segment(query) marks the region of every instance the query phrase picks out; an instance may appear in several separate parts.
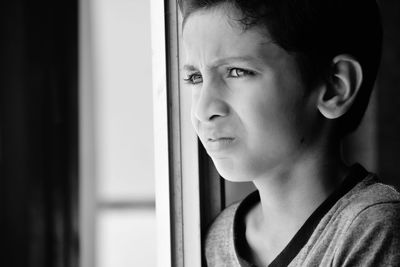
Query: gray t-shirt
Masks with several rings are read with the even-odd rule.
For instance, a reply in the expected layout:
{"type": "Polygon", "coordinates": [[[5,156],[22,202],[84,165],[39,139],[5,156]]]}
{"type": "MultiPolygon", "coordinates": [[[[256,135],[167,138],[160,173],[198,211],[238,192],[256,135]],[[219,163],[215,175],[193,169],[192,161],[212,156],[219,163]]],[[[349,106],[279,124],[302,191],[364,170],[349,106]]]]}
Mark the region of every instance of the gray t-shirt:
{"type": "MultiPolygon", "coordinates": [[[[375,175],[368,173],[364,170],[364,176],[360,178],[349,177],[345,180],[355,180],[352,185],[347,181],[347,189],[343,186],[334,192],[333,196],[327,199],[311,216],[280,255],[269,266],[381,266],[400,266],[400,195],[393,187],[380,183],[375,175]]],[[[242,221],[243,213],[247,212],[260,200],[255,191],[244,200],[228,207],[218,216],[211,226],[207,234],[205,245],[206,258],[208,267],[224,267],[255,266],[243,257],[243,248],[247,248],[243,237],[245,229],[239,225],[242,221]]]]}

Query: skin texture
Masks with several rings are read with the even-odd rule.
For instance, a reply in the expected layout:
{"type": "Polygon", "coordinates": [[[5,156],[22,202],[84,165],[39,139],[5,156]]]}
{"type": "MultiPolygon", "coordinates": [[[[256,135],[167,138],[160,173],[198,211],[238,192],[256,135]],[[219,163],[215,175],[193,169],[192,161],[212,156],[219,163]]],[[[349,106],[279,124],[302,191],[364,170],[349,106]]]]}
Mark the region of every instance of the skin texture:
{"type": "Polygon", "coordinates": [[[348,169],[340,158],[340,142],[332,136],[333,122],[329,120],[345,113],[351,105],[362,78],[356,76],[361,70],[357,62],[346,56],[339,57],[333,64],[332,83],[320,85],[312,90],[304,87],[297,64],[293,56],[274,43],[267,30],[254,27],[243,31],[234,19],[239,17],[237,11],[227,6],[221,6],[212,9],[196,11],[186,21],[183,31],[183,43],[186,57],[183,73],[187,89],[192,91],[192,106],[191,115],[194,128],[220,174],[226,179],[233,181],[252,181],[260,192],[261,203],[248,213],[246,220],[246,237],[253,254],[254,262],[261,266],[273,260],[286,245],[310,215],[342,181],[348,169]]]}

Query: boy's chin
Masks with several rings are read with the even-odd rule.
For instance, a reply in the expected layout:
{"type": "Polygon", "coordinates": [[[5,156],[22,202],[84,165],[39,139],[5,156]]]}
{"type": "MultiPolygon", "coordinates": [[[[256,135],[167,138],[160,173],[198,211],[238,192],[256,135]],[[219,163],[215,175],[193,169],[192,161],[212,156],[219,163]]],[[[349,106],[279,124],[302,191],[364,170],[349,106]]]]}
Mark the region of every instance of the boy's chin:
{"type": "Polygon", "coordinates": [[[248,182],[252,181],[251,176],[249,173],[242,170],[231,160],[227,159],[213,159],[214,164],[217,170],[221,177],[228,181],[233,182],[248,182]]]}

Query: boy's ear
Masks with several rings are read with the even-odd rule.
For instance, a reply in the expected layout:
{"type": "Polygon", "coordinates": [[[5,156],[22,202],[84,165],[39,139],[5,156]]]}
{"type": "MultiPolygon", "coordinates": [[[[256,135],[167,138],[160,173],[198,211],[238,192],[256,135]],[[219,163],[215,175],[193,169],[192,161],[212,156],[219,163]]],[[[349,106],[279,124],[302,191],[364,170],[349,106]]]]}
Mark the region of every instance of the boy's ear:
{"type": "Polygon", "coordinates": [[[362,68],[358,61],[348,55],[337,55],[332,61],[332,66],[326,83],[321,89],[318,99],[318,108],[322,115],[329,119],[335,119],[346,113],[352,105],[359,91],[363,78],[362,68]]]}

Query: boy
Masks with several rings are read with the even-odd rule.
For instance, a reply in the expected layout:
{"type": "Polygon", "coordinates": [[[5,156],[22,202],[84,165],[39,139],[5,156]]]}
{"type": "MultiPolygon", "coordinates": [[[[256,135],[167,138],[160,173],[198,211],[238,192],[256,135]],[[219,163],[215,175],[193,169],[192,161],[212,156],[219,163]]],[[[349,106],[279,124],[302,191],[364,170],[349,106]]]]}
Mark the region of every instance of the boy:
{"type": "Polygon", "coordinates": [[[188,0],[179,2],[184,17],[183,41],[186,58],[184,69],[185,81],[192,91],[192,122],[199,137],[222,177],[232,181],[252,181],[258,189],[242,201],[229,207],[221,213],[211,226],[207,235],[205,252],[208,266],[400,266],[400,195],[395,189],[379,183],[378,178],[359,165],[347,166],[341,158],[340,144],[343,137],[357,127],[367,106],[378,68],[381,50],[381,29],[378,9],[374,0],[256,0],[252,1],[236,0],[188,0]]]}

